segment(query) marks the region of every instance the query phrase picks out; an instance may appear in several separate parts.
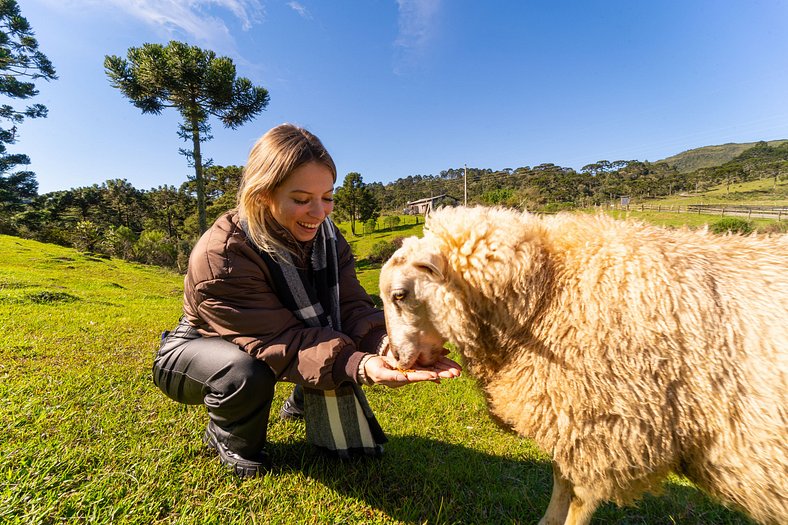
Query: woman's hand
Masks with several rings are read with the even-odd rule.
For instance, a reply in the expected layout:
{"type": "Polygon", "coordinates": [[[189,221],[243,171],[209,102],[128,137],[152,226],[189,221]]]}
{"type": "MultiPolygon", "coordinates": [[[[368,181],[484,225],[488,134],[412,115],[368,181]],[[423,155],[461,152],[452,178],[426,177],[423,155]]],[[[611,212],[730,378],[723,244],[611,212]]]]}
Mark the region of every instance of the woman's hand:
{"type": "Polygon", "coordinates": [[[367,360],[364,366],[366,377],[374,384],[379,384],[394,388],[417,382],[428,381],[439,383],[441,379],[449,379],[457,377],[461,374],[461,366],[444,355],[430,367],[417,366],[407,371],[402,371],[397,368],[396,361],[392,356],[374,356],[367,360]]]}

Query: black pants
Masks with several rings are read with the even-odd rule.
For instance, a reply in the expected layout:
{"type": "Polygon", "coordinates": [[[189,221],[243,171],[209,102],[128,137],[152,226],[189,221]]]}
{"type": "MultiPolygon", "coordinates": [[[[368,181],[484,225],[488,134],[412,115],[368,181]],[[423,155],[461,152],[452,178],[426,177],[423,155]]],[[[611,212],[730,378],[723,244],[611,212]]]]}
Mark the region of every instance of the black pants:
{"type": "Polygon", "coordinates": [[[266,431],[276,378],[269,366],[242,350],[238,346],[219,337],[203,337],[185,321],[181,321],[178,326],[165,337],[154,361],[153,370],[153,381],[168,397],[181,403],[193,405],[204,404],[216,428],[217,438],[231,450],[245,457],[252,457],[264,448],[266,441],[266,431]]]}

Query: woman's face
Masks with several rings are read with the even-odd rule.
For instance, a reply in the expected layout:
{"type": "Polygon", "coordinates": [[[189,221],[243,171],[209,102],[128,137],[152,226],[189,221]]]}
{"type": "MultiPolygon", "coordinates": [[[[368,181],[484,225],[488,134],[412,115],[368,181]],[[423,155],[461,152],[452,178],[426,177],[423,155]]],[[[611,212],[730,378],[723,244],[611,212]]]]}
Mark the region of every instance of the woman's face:
{"type": "Polygon", "coordinates": [[[285,228],[299,241],[305,242],[314,238],[320,225],[333,209],[333,177],[329,168],[319,162],[310,162],[296,168],[272,194],[269,209],[276,221],[285,228]]]}

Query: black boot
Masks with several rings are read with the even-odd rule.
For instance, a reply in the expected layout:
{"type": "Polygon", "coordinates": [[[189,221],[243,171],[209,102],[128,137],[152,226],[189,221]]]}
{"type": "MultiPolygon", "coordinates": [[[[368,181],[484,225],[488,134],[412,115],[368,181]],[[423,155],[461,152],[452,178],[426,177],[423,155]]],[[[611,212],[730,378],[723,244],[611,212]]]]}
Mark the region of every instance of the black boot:
{"type": "Polygon", "coordinates": [[[288,420],[303,419],[304,415],[304,393],[302,385],[296,385],[288,399],[284,402],[279,414],[281,419],[288,420]]]}
{"type": "Polygon", "coordinates": [[[254,458],[249,458],[243,457],[229,449],[226,445],[218,440],[213,422],[209,422],[203,437],[203,442],[209,447],[217,451],[221,464],[229,469],[238,476],[242,478],[261,476],[270,469],[272,465],[270,457],[267,452],[263,451],[256,454],[254,458]]]}

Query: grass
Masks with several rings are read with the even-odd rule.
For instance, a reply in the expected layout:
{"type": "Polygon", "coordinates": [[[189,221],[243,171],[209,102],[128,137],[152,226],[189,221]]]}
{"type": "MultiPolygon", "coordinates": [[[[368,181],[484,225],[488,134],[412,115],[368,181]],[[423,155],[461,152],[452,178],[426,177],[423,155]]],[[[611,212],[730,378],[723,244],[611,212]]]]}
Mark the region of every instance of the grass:
{"type": "MultiPolygon", "coordinates": [[[[472,377],[395,389],[367,387],[370,403],[390,439],[383,459],[342,461],[321,456],[306,443],[303,423],[270,419],[268,433],[274,470],[262,478],[242,481],[227,473],[199,441],[208,418],[202,406],[183,406],[169,400],[150,381],[150,369],[160,332],[175,325],[181,310],[182,276],[162,269],[84,255],[70,249],[0,235],[0,384],[0,523],[25,525],[62,523],[199,524],[212,523],[329,524],[340,523],[393,524],[536,523],[547,506],[552,486],[548,458],[529,441],[498,428],[488,416],[483,398],[472,377]]],[[[635,507],[602,506],[593,523],[658,524],[749,524],[743,516],[714,503],[681,478],[670,479],[662,497],[647,496],[635,507]]],[[[368,249],[383,237],[420,234],[420,226],[403,225],[398,230],[351,239],[362,264],[368,249]]],[[[359,272],[368,290],[376,293],[379,268],[368,265],[359,272]]],[[[280,384],[273,407],[278,407],[289,392],[289,384],[280,384]]]]}
{"type": "Polygon", "coordinates": [[[788,178],[783,177],[775,184],[773,179],[762,179],[740,183],[734,183],[729,186],[722,184],[712,188],[708,191],[697,194],[676,195],[666,198],[646,201],[649,205],[679,206],[685,206],[689,204],[734,204],[754,206],[775,206],[788,204],[788,178]]]}
{"type": "MultiPolygon", "coordinates": [[[[748,149],[756,145],[756,143],[730,143],[728,144],[707,146],[686,151],[676,155],[664,159],[659,162],[665,162],[678,168],[680,173],[688,173],[696,170],[700,168],[718,166],[728,162],[748,149]]],[[[767,141],[770,146],[775,147],[786,141],[784,140],[767,141]]]]}
{"type": "MultiPolygon", "coordinates": [[[[704,193],[697,194],[679,195],[642,202],[652,207],[660,205],[665,208],[691,205],[692,204],[732,204],[744,206],[788,206],[788,179],[781,179],[775,187],[773,179],[763,179],[742,183],[732,184],[729,190],[724,184],[715,187],[704,193]]],[[[660,211],[638,211],[639,202],[631,205],[630,210],[604,210],[616,219],[635,219],[661,226],[676,228],[684,227],[697,228],[712,224],[722,219],[720,215],[714,215],[660,211]]],[[[778,221],[770,219],[750,219],[749,221],[756,229],[768,227],[778,221]]],[[[585,210],[591,212],[596,210],[585,210]]]]}
{"type": "Polygon", "coordinates": [[[424,219],[419,216],[401,216],[401,224],[393,228],[384,228],[382,219],[378,219],[378,231],[370,234],[360,234],[361,228],[357,225],[358,236],[352,235],[349,223],[340,223],[339,226],[352,248],[357,260],[357,275],[361,284],[376,300],[376,304],[381,304],[377,297],[380,265],[371,264],[367,259],[374,245],[379,242],[390,241],[398,237],[421,236],[423,231],[424,219]]]}
{"type": "MultiPolygon", "coordinates": [[[[714,223],[724,218],[718,215],[713,215],[667,212],[626,210],[606,210],[606,213],[617,219],[634,219],[664,227],[679,228],[683,227],[692,228],[700,228],[714,223]]],[[[750,219],[749,221],[756,228],[763,228],[777,221],[769,219],[750,219]]]]}

